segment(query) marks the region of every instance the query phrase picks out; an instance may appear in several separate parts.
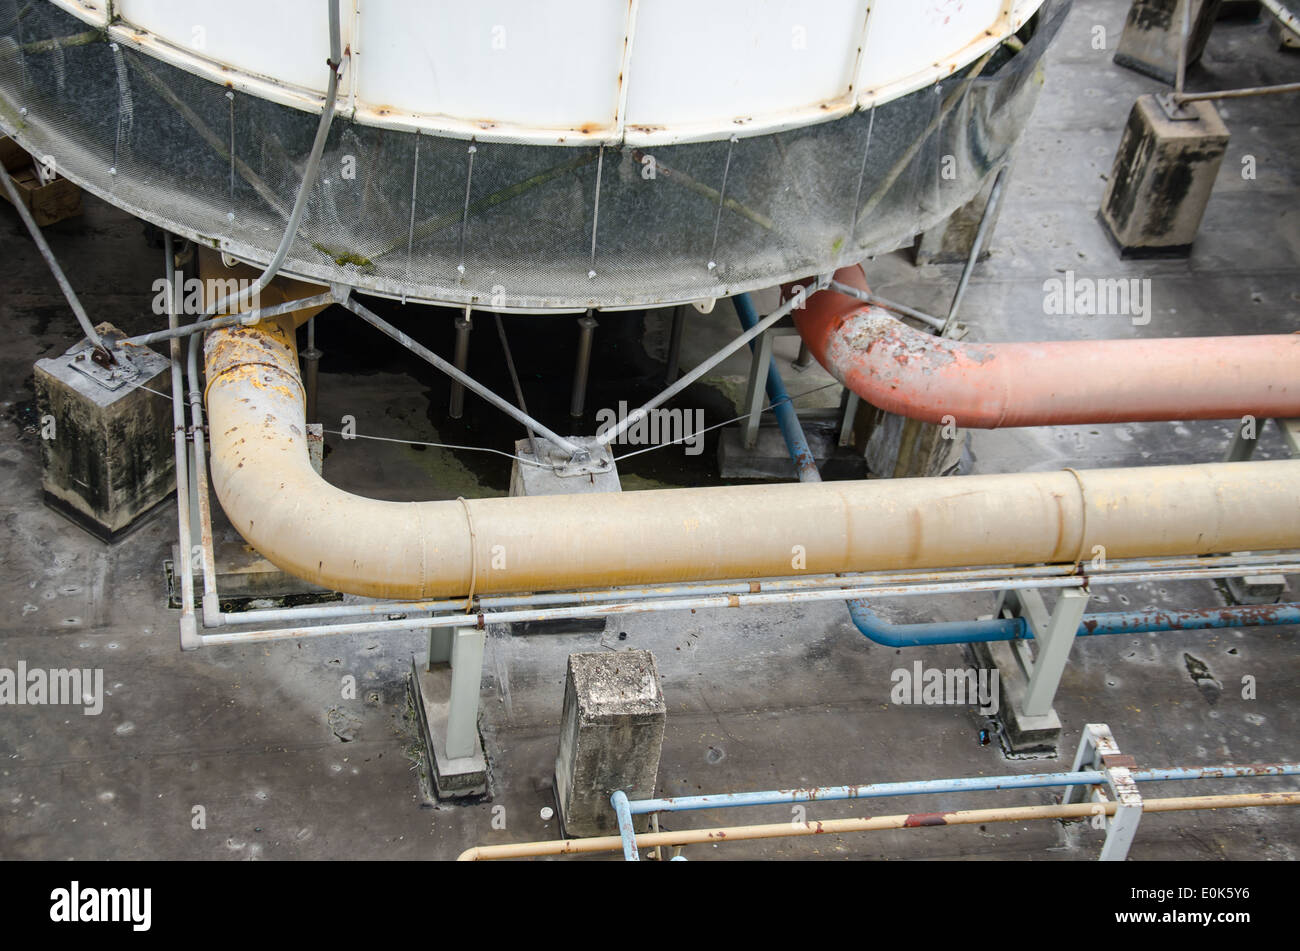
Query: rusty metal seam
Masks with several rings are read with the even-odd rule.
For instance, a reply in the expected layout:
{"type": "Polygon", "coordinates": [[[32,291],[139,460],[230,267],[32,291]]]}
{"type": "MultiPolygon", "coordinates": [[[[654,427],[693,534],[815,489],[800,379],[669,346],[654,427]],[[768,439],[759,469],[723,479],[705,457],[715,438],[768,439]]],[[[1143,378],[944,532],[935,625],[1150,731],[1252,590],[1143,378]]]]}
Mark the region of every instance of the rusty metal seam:
{"type": "Polygon", "coordinates": [[[464,497],[458,496],[456,501],[460,502],[465,512],[469,533],[469,539],[471,574],[469,589],[466,598],[466,614],[472,613],[472,607],[475,595],[477,576],[477,551],[476,536],[470,506],[468,502],[464,497]]]}
{"type": "Polygon", "coordinates": [[[1080,565],[1084,559],[1084,553],[1087,549],[1088,533],[1088,507],[1084,481],[1079,472],[1072,468],[1065,466],[1064,471],[1069,472],[1074,478],[1078,487],[1081,507],[1079,547],[1073,560],[1075,566],[1080,565]]]}
{"type": "Polygon", "coordinates": [[[305,389],[301,380],[296,376],[285,371],[282,366],[264,361],[251,361],[230,364],[208,378],[205,383],[203,398],[206,406],[211,388],[216,381],[229,374],[244,371],[253,367],[264,367],[274,372],[282,378],[294,384],[298,392],[300,401],[305,402],[305,389]]]}

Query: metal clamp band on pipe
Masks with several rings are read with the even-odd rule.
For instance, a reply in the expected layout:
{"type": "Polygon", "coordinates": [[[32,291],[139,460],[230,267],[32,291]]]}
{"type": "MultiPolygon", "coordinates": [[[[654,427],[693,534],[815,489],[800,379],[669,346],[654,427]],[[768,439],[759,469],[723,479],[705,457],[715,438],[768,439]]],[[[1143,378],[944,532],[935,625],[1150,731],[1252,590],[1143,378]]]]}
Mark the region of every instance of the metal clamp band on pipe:
{"type": "MultiPolygon", "coordinates": [[[[1263,418],[1300,417],[1300,334],[993,343],[971,343],[937,337],[915,330],[881,310],[832,289],[810,294],[804,307],[794,312],[795,326],[817,360],[839,382],[875,406],[892,413],[938,424],[950,417],[957,426],[988,429],[1023,426],[1237,418],[1248,414],[1263,418]]],[[[835,281],[868,292],[860,265],[838,270],[835,281]]]]}

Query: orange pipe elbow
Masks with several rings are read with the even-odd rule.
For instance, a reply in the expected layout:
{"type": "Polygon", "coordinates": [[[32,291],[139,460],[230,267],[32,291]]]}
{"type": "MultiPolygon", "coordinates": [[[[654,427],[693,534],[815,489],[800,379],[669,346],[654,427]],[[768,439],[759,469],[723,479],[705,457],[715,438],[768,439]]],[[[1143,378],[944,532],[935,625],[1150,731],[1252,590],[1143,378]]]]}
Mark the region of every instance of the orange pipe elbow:
{"type": "MultiPolygon", "coordinates": [[[[1300,334],[1178,338],[1140,338],[1042,342],[966,343],[917,331],[878,308],[830,289],[812,295],[794,314],[795,327],[813,355],[840,383],[881,410],[925,421],[985,429],[1029,426],[1202,419],[1300,417],[1300,334]]],[[[837,271],[838,282],[868,290],[860,265],[837,271]]]]}

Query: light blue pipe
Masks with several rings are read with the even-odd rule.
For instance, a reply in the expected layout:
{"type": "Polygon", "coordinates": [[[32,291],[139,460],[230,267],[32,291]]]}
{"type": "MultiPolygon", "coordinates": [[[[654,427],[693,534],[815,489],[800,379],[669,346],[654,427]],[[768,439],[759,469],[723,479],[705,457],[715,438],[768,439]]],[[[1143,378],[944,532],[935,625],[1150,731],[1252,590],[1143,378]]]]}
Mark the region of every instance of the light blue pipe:
{"type": "Polygon", "coordinates": [[[611,796],[611,803],[615,811],[623,847],[625,861],[639,861],[639,855],[636,843],[629,800],[625,792],[617,789],[611,796]]]}
{"type": "MultiPolygon", "coordinates": [[[[1085,615],[1076,632],[1076,637],[1205,629],[1300,624],[1300,602],[1268,605],[1242,605],[1204,609],[1115,612],[1085,615]]],[[[894,624],[881,620],[861,598],[847,601],[852,620],[860,632],[873,642],[892,647],[903,647],[1013,640],[1034,637],[1027,622],[1022,618],[907,624],[894,624]]]]}
{"type": "MultiPolygon", "coordinates": [[[[797,473],[800,482],[820,482],[821,478],[816,463],[815,457],[807,441],[795,409],[774,360],[769,363],[766,392],[797,473]]],[[[759,317],[747,293],[740,293],[733,298],[734,306],[744,330],[752,329],[759,321],[759,317]]],[[[757,348],[757,341],[750,341],[751,350],[757,348]]]]}
{"type": "MultiPolygon", "coordinates": [[[[628,826],[630,830],[632,815],[747,806],[782,805],[792,803],[819,801],[837,801],[925,794],[940,794],[1011,789],[1100,784],[1107,780],[1103,770],[1030,774],[807,788],[640,800],[628,802],[628,826]]],[[[1242,766],[1154,768],[1131,771],[1133,781],[1142,782],[1300,775],[1300,763],[1275,763],[1242,766]]]]}

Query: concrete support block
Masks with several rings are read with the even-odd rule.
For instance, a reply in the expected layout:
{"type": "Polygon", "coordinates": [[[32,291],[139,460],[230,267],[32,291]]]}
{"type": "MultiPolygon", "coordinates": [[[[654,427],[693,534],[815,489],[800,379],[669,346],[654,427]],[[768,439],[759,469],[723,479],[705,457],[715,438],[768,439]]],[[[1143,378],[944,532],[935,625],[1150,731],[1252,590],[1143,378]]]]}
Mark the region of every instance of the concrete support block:
{"type": "MultiPolygon", "coordinates": [[[[929,264],[964,263],[968,260],[997,175],[996,171],[988,176],[977,196],[955,211],[951,216],[935,227],[918,235],[913,246],[914,263],[919,267],[929,264]]],[[[980,258],[985,259],[990,255],[991,237],[1001,209],[996,208],[980,258]]]]}
{"type": "MultiPolygon", "coordinates": [[[[171,497],[176,486],[169,360],[147,348],[131,348],[129,355],[120,353],[116,367],[102,367],[94,362],[90,342],[83,340],[60,356],[37,361],[34,372],[37,407],[42,419],[42,486],[45,503],[104,541],[114,541],[137,523],[140,518],[171,497]]],[[[96,327],[101,336],[121,334],[106,322],[96,327]]]]}
{"type": "Polygon", "coordinates": [[[1190,251],[1227,147],[1229,133],[1211,102],[1200,101],[1184,104],[1182,111],[1193,118],[1173,120],[1151,94],[1139,98],[1130,114],[1102,200],[1099,217],[1123,256],[1186,256],[1190,251]]]}
{"type": "Polygon", "coordinates": [[[1189,66],[1200,59],[1215,21],[1218,17],[1221,0],[1133,0],[1114,58],[1115,62],[1171,85],[1175,82],[1184,18],[1184,5],[1191,2],[1191,30],[1187,61],[1189,66]]]}
{"type": "MultiPolygon", "coordinates": [[[[568,436],[569,440],[575,444],[590,449],[593,463],[607,462],[607,467],[603,472],[586,475],[559,475],[553,469],[515,460],[512,469],[509,496],[528,496],[572,494],[594,494],[622,491],[613,456],[608,446],[594,448],[595,437],[568,436]]],[[[537,443],[545,465],[561,464],[567,460],[564,453],[539,436],[537,443]]],[[[515,443],[515,455],[525,460],[533,459],[530,439],[521,439],[515,443]]]]}
{"type": "MultiPolygon", "coordinates": [[[[555,790],[562,825],[566,836],[591,836],[617,833],[617,822],[609,800],[613,792],[622,789],[632,800],[654,796],[666,717],[666,708],[653,655],[647,651],[576,653],[569,656],[559,749],[555,770],[555,790]]],[[[648,817],[637,817],[638,832],[648,829],[648,817]]]]}
{"type": "Polygon", "coordinates": [[[954,424],[936,425],[892,414],[864,403],[859,413],[862,428],[861,443],[865,445],[865,461],[867,472],[876,478],[903,478],[954,475],[961,471],[968,434],[954,424]]]}

